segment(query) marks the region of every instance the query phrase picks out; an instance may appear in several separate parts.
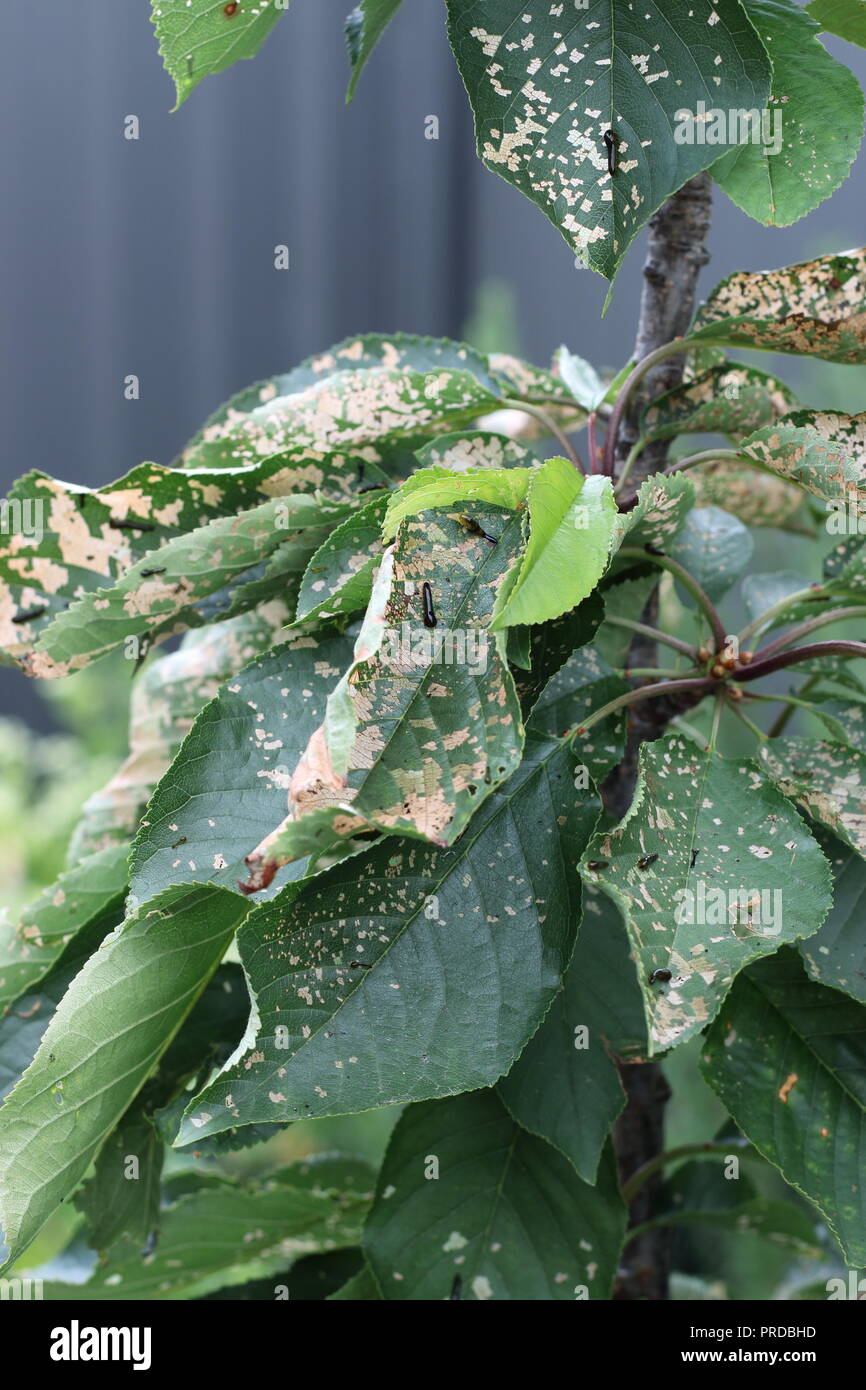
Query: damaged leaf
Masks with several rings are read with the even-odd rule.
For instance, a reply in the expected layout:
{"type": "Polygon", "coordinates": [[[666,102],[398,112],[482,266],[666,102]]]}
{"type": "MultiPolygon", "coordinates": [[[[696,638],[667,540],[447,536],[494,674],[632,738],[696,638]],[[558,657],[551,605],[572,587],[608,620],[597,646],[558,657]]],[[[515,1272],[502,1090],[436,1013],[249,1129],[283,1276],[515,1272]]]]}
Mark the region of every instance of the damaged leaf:
{"type": "Polygon", "coordinates": [[[757,957],[776,951],[781,943],[814,934],[831,906],[831,874],[825,859],[794,807],[753,764],[725,759],[701,749],[677,734],[641,746],[638,783],[631,807],[617,827],[597,835],[580,863],[582,876],[613,898],[623,913],[636,958],[650,1032],[650,1050],[656,1054],[682,1042],[704,1027],[715,1015],[736,974],[757,957]],[[659,983],[650,980],[656,970],[671,971],[671,980],[659,983]]]}
{"type": "Polygon", "coordinates": [[[303,886],[294,884],[256,910],[239,936],[239,948],[254,999],[250,1031],[237,1061],[191,1102],[178,1142],[186,1145],[233,1125],[352,1113],[376,1106],[430,1098],[492,1084],[509,1068],[546,1013],[572,951],[578,911],[575,855],[590,833],[598,812],[598,801],[573,783],[573,760],[565,744],[533,736],[517,774],[479,810],[457,845],[444,851],[417,841],[387,839],[360,857],[338,864],[303,886]]]}

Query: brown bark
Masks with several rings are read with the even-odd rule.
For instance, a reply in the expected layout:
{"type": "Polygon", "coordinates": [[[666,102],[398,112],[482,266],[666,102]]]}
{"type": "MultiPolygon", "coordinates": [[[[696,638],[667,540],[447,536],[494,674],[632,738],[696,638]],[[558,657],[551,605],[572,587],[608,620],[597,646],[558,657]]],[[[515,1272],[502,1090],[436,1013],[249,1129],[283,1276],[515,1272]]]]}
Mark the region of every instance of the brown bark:
{"type": "MultiPolygon", "coordinates": [[[[651,218],[635,353],[636,360],[686,332],[693,316],[699,272],[708,259],[706,244],[710,218],[711,188],[709,174],[701,174],[684,186],[651,218]]],[[[622,1063],[620,1073],[628,1103],[613,1133],[622,1182],[663,1149],[665,1106],[670,1094],[663,1072],[657,1063],[622,1063]]],[[[664,1300],[668,1298],[669,1232],[652,1230],[630,1244],[624,1253],[613,1297],[619,1300],[664,1300]]],[[[603,790],[607,808],[621,817],[629,806],[633,793],[639,743],[659,737],[676,710],[669,701],[650,700],[636,704],[630,718],[628,748],[623,763],[608,779],[603,790]]],[[[638,422],[642,403],[675,386],[683,377],[684,357],[673,357],[648,373],[627,412],[615,446],[615,461],[619,470],[638,436],[638,422]]],[[[666,466],[667,442],[650,444],[639,457],[631,475],[635,484],[666,466]]],[[[647,1220],[662,1178],[658,1175],[643,1185],[630,1208],[630,1228],[647,1220]]],[[[655,645],[638,636],[632,646],[629,663],[636,667],[656,665],[655,645]]],[[[644,620],[654,623],[657,605],[651,602],[644,620]]]]}

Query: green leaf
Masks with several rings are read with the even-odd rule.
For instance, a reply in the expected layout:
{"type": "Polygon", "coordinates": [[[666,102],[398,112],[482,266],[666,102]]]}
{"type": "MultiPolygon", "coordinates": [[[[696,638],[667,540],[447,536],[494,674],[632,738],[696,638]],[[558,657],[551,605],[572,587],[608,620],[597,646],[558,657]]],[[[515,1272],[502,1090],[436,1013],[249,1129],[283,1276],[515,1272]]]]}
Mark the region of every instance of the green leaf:
{"type": "Polygon", "coordinates": [[[771,62],[772,80],[768,111],[743,132],[747,140],[713,165],[712,176],[733,202],[750,216],[767,225],[787,226],[809,213],[835,191],[847,177],[863,136],[863,96],[854,72],[829,54],[819,40],[820,25],[791,0],[743,0],[745,11],[763,43],[771,62]]]}
{"type": "Polygon", "coordinates": [[[507,1070],[546,1014],[571,953],[577,921],[575,858],[596,820],[598,803],[573,785],[573,760],[566,744],[530,737],[525,760],[507,785],[479,811],[457,845],[446,851],[412,841],[390,839],[348,863],[340,863],[299,889],[296,884],[256,910],[240,934],[238,945],[255,1003],[245,1052],[191,1103],[178,1142],[188,1144],[232,1125],[359,1112],[380,1105],[430,1098],[491,1084],[507,1070]]]}
{"type": "Polygon", "coordinates": [[[360,4],[347,16],[345,23],[345,34],[351,70],[351,76],[347,94],[348,102],[354,95],[360,75],[385,28],[399,7],[401,0],[361,0],[360,4]]]}
{"type": "Polygon", "coordinates": [[[866,312],[866,248],[835,255],[829,255],[774,271],[762,272],[736,272],[718,284],[698,313],[688,337],[747,348],[815,356],[824,360],[853,363],[866,361],[866,336],[863,332],[863,317],[866,312]]]}
{"type": "MultiPolygon", "coordinates": [[[[172,765],[161,780],[149,804],[130,856],[131,889],[141,902],[173,883],[210,882],[233,888],[245,873],[244,860],[284,812],[290,777],[311,736],[323,720],[328,693],[351,655],[352,642],[342,635],[326,634],[293,636],[234,675],[212,701],[201,711],[172,765]]],[[[282,874],[278,887],[295,874],[282,874]]]]}
{"type": "Polygon", "coordinates": [[[714,1017],[736,974],[755,958],[777,950],[781,943],[814,934],[831,906],[831,875],[825,859],[794,808],[752,763],[724,759],[674,734],[641,747],[637,788],[631,807],[617,828],[596,835],[581,861],[581,874],[613,898],[622,910],[637,961],[653,1053],[684,1042],[714,1017]],[[649,982],[656,970],[670,970],[671,980],[649,982]]]}
{"type": "Polygon", "coordinates": [[[310,555],[325,537],[325,528],[344,517],[346,508],[302,495],[274,499],[239,515],[222,518],[167,543],[159,552],[159,573],[152,575],[150,558],[138,562],[113,586],[79,598],[41,634],[30,657],[21,663],[29,675],[57,678],[82,667],[133,637],[152,644],[184,630],[234,615],[284,590],[292,574],[303,571],[310,555]]]}
{"type": "Polygon", "coordinates": [[[369,1266],[365,1263],[364,1267],[344,1285],[334,1293],[330,1295],[328,1301],[381,1301],[382,1296],[369,1266]]]}
{"type": "Polygon", "coordinates": [[[295,625],[315,618],[322,620],[344,613],[352,613],[365,608],[369,600],[375,570],[380,562],[383,550],[380,531],[389,499],[388,492],[378,495],[334,530],[311,558],[301,583],[295,625]]]}
{"type": "Polygon", "coordinates": [[[272,873],[272,866],[338,843],[341,838],[369,828],[417,835],[445,846],[455,841],[486,796],[514,770],[520,760],[523,732],[514,682],[488,629],[498,586],[519,551],[521,524],[519,515],[473,507],[476,523],[495,543],[470,531],[441,510],[403,521],[396,547],[385,554],[355,651],[355,659],[330,696],[323,727],[314,734],[291,780],[288,818],[247,857],[255,876],[272,873]]]}
{"type": "Polygon", "coordinates": [[[603,588],[602,595],[605,606],[605,620],[600,626],[593,642],[603,660],[613,669],[621,669],[628,666],[628,653],[634,638],[634,631],[616,625],[615,619],[638,621],[643,615],[646,605],[659,584],[660,572],[656,566],[648,564],[644,567],[644,573],[636,577],[618,577],[603,588]]]}
{"type": "MultiPolygon", "coordinates": [[[[593,644],[576,651],[559,671],[552,676],[533,707],[529,728],[558,738],[580,726],[588,715],[631,688],[616,675],[593,644]]],[[[587,733],[574,740],[576,753],[594,781],[600,782],[622,758],[625,746],[627,712],[622,710],[601,721],[587,733]]]]}
{"type": "Polygon", "coordinates": [[[520,564],[513,570],[504,587],[504,603],[498,605],[491,628],[539,624],[572,610],[595,589],[608,563],[618,514],[610,479],[597,476],[585,477],[563,458],[552,458],[531,476],[527,496],[530,533],[520,564]]]}
{"type": "Polygon", "coordinates": [[[657,208],[687,180],[716,161],[725,148],[670,138],[680,110],[696,110],[698,100],[719,108],[763,107],[769,88],[769,65],[763,47],[739,5],[730,0],[635,7],[626,0],[597,0],[584,11],[561,10],[543,0],[478,0],[473,5],[448,0],[449,37],[473,108],[479,157],[536,203],[587,265],[612,279],[631,241],[657,208]],[[618,139],[617,171],[611,176],[603,134],[610,128],[618,139]]]}
{"type": "Polygon", "coordinates": [[[254,57],[287,6],[277,0],[240,0],[241,3],[224,5],[213,0],[151,0],[152,20],[165,68],[175,83],[177,100],[175,110],[179,108],[198,84],[207,76],[221,72],[237,61],[254,57]]]}
{"type": "Polygon", "coordinates": [[[394,539],[401,521],[408,517],[418,516],[422,511],[458,504],[462,507],[481,506],[497,506],[513,510],[521,508],[535,475],[527,468],[490,469],[468,473],[457,472],[440,466],[430,466],[418,471],[391,496],[383,528],[385,541],[394,539]]]}
{"type": "Polygon", "coordinates": [[[866,48],[866,3],[862,0],[813,0],[806,7],[807,11],[819,24],[823,30],[866,48]]]}
{"type": "Polygon", "coordinates": [[[866,1005],[866,866],[858,855],[832,835],[818,829],[816,836],[831,864],[834,878],[833,905],[829,915],[816,934],[799,947],[808,972],[812,979],[846,994],[866,1005]]]}
{"type": "Polygon", "coordinates": [[[683,1164],[665,1184],[655,1203],[652,1220],[654,1225],[699,1228],[711,1227],[737,1234],[757,1234],[806,1258],[822,1258],[823,1252],[815,1231],[816,1221],[792,1203],[760,1196],[747,1175],[739,1174],[736,1180],[730,1180],[720,1170],[721,1158],[715,1166],[705,1161],[695,1161],[683,1164]]]}
{"type": "Polygon", "coordinates": [[[807,491],[825,500],[855,501],[861,506],[866,505],[866,414],[850,416],[828,412],[796,411],[787,415],[775,424],[757,432],[742,443],[741,449],[763,465],[807,491]]]}
{"type": "Polygon", "coordinates": [[[140,1241],[126,1240],[114,1248],[107,1263],[98,1266],[88,1283],[77,1286],[46,1280],[43,1297],[58,1301],[170,1300],[190,1298],[249,1277],[244,1266],[271,1260],[282,1270],[294,1259],[312,1252],[346,1248],[358,1245],[370,1197],[371,1174],[364,1174],[360,1184],[359,1164],[353,1160],[345,1162],[345,1186],[340,1185],[340,1163],[332,1158],[320,1166],[314,1161],[289,1167],[244,1187],[222,1180],[182,1196],[165,1210],[157,1249],[143,1256],[140,1241]]]}
{"type": "Polygon", "coordinates": [[[567,1161],[549,1145],[519,1128],[493,1092],[481,1092],[410,1107],[397,1123],[387,1151],[364,1236],[364,1249],[385,1300],[451,1300],[543,1301],[609,1298],[627,1217],[618,1190],[613,1153],[608,1149],[595,1188],[581,1181],[567,1161]]]}
{"type": "Polygon", "coordinates": [[[569,1159],[584,1182],[594,1183],[610,1128],[627,1103],[615,1061],[616,1054],[633,1049],[635,1038],[643,1038],[645,1031],[642,999],[629,954],[628,939],[617,909],[598,892],[585,890],[584,911],[575,952],[561,988],[540,1028],[497,1089],[510,1114],[525,1129],[546,1140],[569,1159]]]}
{"type": "MultiPolygon", "coordinates": [[[[751,560],[754,544],[750,531],[738,518],[716,507],[694,508],[688,515],[682,528],[668,549],[668,554],[686,568],[713,601],[720,600],[741,575],[751,560]]],[[[678,594],[686,606],[694,606],[695,600],[678,584],[678,594]]]]}
{"type": "Polygon", "coordinates": [[[532,709],[550,680],[565,664],[573,653],[591,641],[604,617],[604,606],[599,593],[595,592],[569,613],[543,624],[528,628],[515,627],[508,630],[507,639],[519,642],[522,655],[526,657],[526,665],[513,673],[524,716],[532,709]]]}
{"type": "Polygon", "coordinates": [[[7,922],[0,923],[0,1012],[46,976],[75,937],[93,923],[103,923],[106,930],[117,922],[122,909],[128,878],[126,863],[127,849],[123,846],[89,856],[73,869],[63,874],[20,912],[14,925],[7,922]]]}
{"type": "Polygon", "coordinates": [[[728,361],[724,361],[685,381],[648,404],[642,415],[641,434],[646,441],[667,439],[690,433],[725,435],[736,441],[771,423],[797,406],[797,400],[783,382],[759,370],[728,361]]]}
{"type": "Polygon", "coordinates": [[[808,738],[774,739],[760,749],[760,756],[767,771],[785,794],[795,800],[813,819],[830,830],[862,857],[866,859],[866,755],[847,746],[808,738]]]}
{"type": "Polygon", "coordinates": [[[142,1244],[156,1241],[160,1223],[160,1184],[165,1142],[170,1143],[175,1130],[164,1140],[161,1120],[175,1097],[177,1119],[189,1097],[183,1087],[215,1066],[225,1063],[244,1033],[249,1011],[249,997],[241,969],[235,965],[222,965],[214,973],[157,1067],[98,1152],[92,1175],[76,1195],[74,1204],[86,1215],[86,1243],[101,1252],[127,1234],[142,1244]]]}
{"type": "Polygon", "coordinates": [[[702,1073],[745,1134],[791,1185],[817,1205],[852,1266],[866,1266],[866,1197],[862,1180],[862,1156],[866,1135],[866,1009],[843,995],[807,980],[797,952],[788,949],[755,964],[736,982],[702,1049],[702,1073]]]}
{"type": "Polygon", "coordinates": [[[608,389],[591,364],[583,359],[573,354],[564,345],[559,348],[556,359],[559,374],[568,389],[582,408],[588,411],[595,411],[604,400],[608,389]]]}
{"type": "Polygon", "coordinates": [[[170,889],[119,927],[79,972],[46,1031],[34,1062],[0,1109],[0,1260],[4,1268],[21,1254],[56,1207],[74,1190],[96,1153],[159,1060],[213,972],[249,906],[236,896],[219,889],[170,889]]]}

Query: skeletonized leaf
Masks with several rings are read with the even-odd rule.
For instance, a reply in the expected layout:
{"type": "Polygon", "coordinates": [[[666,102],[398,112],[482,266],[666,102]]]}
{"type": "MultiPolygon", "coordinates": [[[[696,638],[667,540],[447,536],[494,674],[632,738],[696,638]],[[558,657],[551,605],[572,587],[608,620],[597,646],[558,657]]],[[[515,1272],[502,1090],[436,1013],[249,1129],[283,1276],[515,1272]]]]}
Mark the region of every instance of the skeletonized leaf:
{"type": "Polygon", "coordinates": [[[866,754],[844,745],[807,738],[774,739],[760,748],[760,755],[767,771],[785,794],[797,801],[810,816],[835,834],[862,857],[866,859],[866,754]]]}
{"type": "Polygon", "coordinates": [[[863,135],[863,96],[854,72],[828,53],[818,38],[821,26],[791,0],[743,0],[745,10],[766,48],[773,69],[767,121],[756,111],[745,141],[713,165],[712,176],[732,201],[750,216],[767,225],[787,226],[806,215],[833,193],[847,177],[863,135]]]}
{"type": "Polygon", "coordinates": [[[695,502],[695,491],[690,479],[683,474],[655,475],[642,482],[637,495],[637,504],[629,511],[619,515],[617,522],[621,544],[648,547],[663,551],[667,549],[672,538],[679,532],[695,502]]]}
{"type": "Polygon", "coordinates": [[[780,380],[757,369],[726,361],[706,370],[659,397],[647,406],[642,416],[641,434],[648,441],[666,439],[689,433],[722,434],[737,440],[762,428],[796,407],[797,399],[780,380]]]}
{"type": "Polygon", "coordinates": [[[702,1048],[702,1072],[744,1133],[791,1185],[815,1203],[841,1245],[849,1265],[866,1266],[866,1191],[862,1178],[862,1155],[866,1138],[866,1008],[843,995],[807,979],[797,952],[787,949],[754,965],[736,981],[702,1048]]]}
{"type": "Polygon", "coordinates": [[[492,625],[493,629],[543,623],[575,608],[595,589],[608,563],[618,517],[611,480],[597,476],[585,477],[563,458],[552,458],[530,477],[526,501],[530,531],[522,558],[506,578],[492,625]]]}
{"type": "Polygon", "coordinates": [[[754,764],[722,759],[675,734],[641,746],[638,782],[633,803],[618,827],[595,836],[580,865],[583,876],[609,894],[621,908],[636,956],[653,1053],[677,1045],[704,1027],[715,1015],[736,974],[757,957],[777,950],[781,943],[814,934],[831,905],[831,875],[826,860],[795,809],[754,764]],[[671,971],[670,981],[649,981],[656,970],[671,971]]]}
{"type": "Polygon", "coordinates": [[[678,111],[695,111],[699,101],[719,108],[763,107],[769,88],[769,65],[763,47],[739,5],[730,0],[635,7],[626,0],[598,0],[577,11],[537,0],[480,0],[472,4],[448,0],[449,37],[473,108],[479,157],[536,203],[587,265],[612,279],[631,241],[655,210],[691,177],[712,164],[726,148],[671,139],[678,111]],[[616,171],[611,175],[604,135],[609,129],[617,140],[616,171]]]}
{"type": "Polygon", "coordinates": [[[347,17],[345,23],[345,33],[351,71],[351,76],[347,93],[347,102],[353,97],[362,71],[382,33],[400,5],[401,0],[362,0],[347,17]]]}
{"type": "Polygon", "coordinates": [[[736,272],[718,284],[698,312],[690,337],[753,349],[809,355],[832,361],[855,363],[866,361],[866,247],[766,272],[736,272]]]}
{"type": "Polygon", "coordinates": [[[509,783],[480,809],[457,845],[444,851],[416,841],[389,839],[353,861],[336,865],[299,889],[296,883],[256,910],[237,941],[254,1000],[252,1023],[243,1054],[191,1103],[178,1142],[185,1144],[237,1124],[351,1113],[381,1105],[430,1098],[492,1084],[509,1068],[546,1013],[571,953],[577,918],[575,859],[596,821],[598,802],[573,784],[573,760],[566,744],[534,737],[528,740],[526,757],[509,783]]]}
{"type": "MultiPolygon", "coordinates": [[[[323,720],[327,696],[351,656],[352,641],[338,634],[295,635],[234,675],[197,717],[185,742],[151,798],[130,856],[131,890],[142,902],[171,884],[183,882],[212,882],[233,888],[244,873],[244,858],[283,814],[290,777],[310,737],[323,720]]],[[[282,874],[278,887],[297,874],[282,874]]]]}
{"type": "Polygon", "coordinates": [[[856,500],[861,506],[866,504],[866,415],[850,416],[828,412],[796,411],[749,437],[741,445],[742,450],[765,466],[809,492],[825,500],[856,500]]]}
{"type": "Polygon", "coordinates": [[[607,1150],[594,1188],[583,1182],[557,1150],[519,1127],[493,1092],[482,1091],[410,1107],[397,1123],[387,1151],[364,1236],[364,1250],[385,1300],[465,1300],[546,1301],[608,1298],[625,1229],[626,1213],[618,1190],[613,1152],[607,1150]],[[428,1178],[435,1162],[435,1181],[428,1178]]]}
{"type": "Polygon", "coordinates": [[[294,573],[303,572],[310,555],[324,538],[327,528],[346,515],[346,508],[302,495],[276,499],[236,516],[225,517],[167,543],[159,552],[159,573],[153,573],[149,558],[137,562],[113,587],[82,596],[41,633],[31,654],[20,663],[29,674],[41,677],[58,677],[80,668],[132,637],[153,644],[177,633],[243,612],[268,598],[278,598],[294,573]]]}
{"type": "Polygon", "coordinates": [[[240,59],[251,58],[256,54],[285,9],[274,0],[241,0],[241,3],[224,5],[213,0],[151,0],[152,18],[163,62],[176,87],[176,110],[205,77],[223,71],[240,59]]]}
{"type": "Polygon", "coordinates": [[[764,470],[727,461],[707,464],[689,472],[697,506],[718,506],[736,516],[747,525],[772,527],[810,534],[814,533],[814,526],[806,507],[806,500],[798,487],[764,470]]]}
{"type": "Polygon", "coordinates": [[[507,468],[524,468],[538,466],[539,460],[527,443],[489,430],[477,429],[439,435],[417,451],[418,468],[423,469],[436,467],[462,473],[480,469],[500,470],[507,468]]]}
{"type": "Polygon", "coordinates": [[[21,1254],[58,1204],[74,1190],[102,1144],[158,1062],[206,984],[249,906],[238,897],[219,888],[170,889],[120,926],[85,964],[63,999],[42,1040],[34,1061],[0,1109],[0,1259],[3,1269],[21,1254]]]}
{"type": "Polygon", "coordinates": [[[412,833],[443,845],[453,843],[486,796],[514,770],[520,760],[523,732],[514,682],[488,629],[499,585],[518,552],[522,520],[517,514],[475,507],[477,524],[495,543],[472,533],[445,511],[429,511],[403,522],[395,549],[386,551],[355,651],[355,659],[329,698],[324,723],[314,734],[291,780],[288,818],[248,856],[255,883],[273,867],[338,842],[340,838],[374,826],[392,833],[412,833]]]}

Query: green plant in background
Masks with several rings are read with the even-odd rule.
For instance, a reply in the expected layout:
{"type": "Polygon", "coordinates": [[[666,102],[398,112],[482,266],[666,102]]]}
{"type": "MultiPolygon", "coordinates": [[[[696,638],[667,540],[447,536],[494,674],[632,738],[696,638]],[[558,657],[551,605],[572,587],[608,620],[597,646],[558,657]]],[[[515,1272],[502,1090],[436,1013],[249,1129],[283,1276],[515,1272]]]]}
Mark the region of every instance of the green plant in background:
{"type": "MultiPolygon", "coordinates": [[[[862,133],[862,100],[852,76],[817,41],[821,25],[858,40],[858,7],[840,0],[809,15],[783,0],[728,0],[635,11],[622,0],[599,0],[573,13],[529,0],[448,0],[448,32],[474,109],[481,158],[540,205],[584,264],[613,278],[630,243],[653,214],[635,357],[608,381],[564,348],[549,372],[502,352],[407,335],[360,335],[237,394],[207,421],[171,468],[149,463],[92,492],[31,472],[8,499],[46,524],[9,536],[0,556],[0,636],[9,661],[42,680],[81,671],[112,652],[135,667],[129,755],[76,824],[64,874],[0,936],[0,1066],[9,1088],[0,1116],[0,1255],[4,1268],[46,1257],[27,1248],[70,1195],[81,1215],[72,1235],[100,1257],[85,1283],[46,1282],[48,1298],[272,1297],[287,1280],[300,1298],[513,1300],[718,1297],[749,1278],[718,1242],[733,1231],[783,1247],[793,1262],[764,1263],[765,1295],[825,1297],[827,1272],[866,1264],[866,1225],[858,1164],[866,1123],[866,926],[859,906],[866,889],[866,642],[866,434],[863,417],[803,406],[786,382],[730,355],[739,350],[853,365],[866,361],[866,251],[839,252],[773,271],[730,275],[695,309],[713,180],[750,215],[779,226],[803,216],[844,179],[862,133]],[[678,1087],[698,1068],[706,1082],[692,1131],[662,1150],[663,1068],[678,1087]],[[807,573],[753,567],[765,528],[812,539],[807,573]],[[379,1111],[363,1159],[333,1152],[334,1124],[379,1111]],[[790,737],[789,717],[805,710],[820,732],[790,737]],[[374,1170],[393,1109],[405,1107],[374,1170]],[[664,1232],[676,1231],[671,1282],[664,1232]],[[177,651],[152,651],[183,632],[177,651]]],[[[255,51],[279,16],[277,6],[155,0],[155,28],[181,102],[203,77],[255,51]]],[[[348,20],[353,85],[397,2],[366,0],[348,20]]]]}

